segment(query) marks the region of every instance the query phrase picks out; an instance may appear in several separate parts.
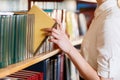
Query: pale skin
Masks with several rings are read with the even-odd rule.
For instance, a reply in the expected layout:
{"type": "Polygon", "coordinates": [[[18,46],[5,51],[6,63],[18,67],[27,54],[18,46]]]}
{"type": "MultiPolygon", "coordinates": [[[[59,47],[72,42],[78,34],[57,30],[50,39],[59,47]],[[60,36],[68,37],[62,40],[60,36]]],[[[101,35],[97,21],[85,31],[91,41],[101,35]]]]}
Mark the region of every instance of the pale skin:
{"type": "MultiPolygon", "coordinates": [[[[69,40],[68,36],[66,35],[65,31],[62,27],[61,25],[57,25],[56,28],[48,29],[44,29],[47,33],[49,36],[53,36],[54,37],[49,40],[52,42],[53,42],[58,45],[58,47],[68,55],[70,59],[74,64],[83,78],[86,80],[113,80],[111,79],[105,78],[98,76],[97,71],[92,68],[81,55],[78,51],[78,50],[74,48],[74,47],[69,40]]],[[[97,0],[98,5],[100,5],[105,1],[107,0],[97,0]]]]}

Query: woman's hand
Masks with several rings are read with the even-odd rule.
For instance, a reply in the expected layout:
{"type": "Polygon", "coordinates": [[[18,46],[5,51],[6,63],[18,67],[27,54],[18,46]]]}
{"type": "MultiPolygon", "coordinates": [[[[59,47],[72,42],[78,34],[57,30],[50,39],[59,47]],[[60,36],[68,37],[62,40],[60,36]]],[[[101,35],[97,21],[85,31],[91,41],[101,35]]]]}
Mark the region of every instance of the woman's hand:
{"type": "Polygon", "coordinates": [[[69,40],[68,36],[66,34],[64,28],[60,25],[62,24],[58,25],[54,28],[51,29],[51,28],[44,29],[50,37],[51,36],[53,37],[48,41],[50,41],[58,45],[59,48],[65,52],[68,53],[70,52],[73,46],[72,45],[70,41],[69,40]]]}

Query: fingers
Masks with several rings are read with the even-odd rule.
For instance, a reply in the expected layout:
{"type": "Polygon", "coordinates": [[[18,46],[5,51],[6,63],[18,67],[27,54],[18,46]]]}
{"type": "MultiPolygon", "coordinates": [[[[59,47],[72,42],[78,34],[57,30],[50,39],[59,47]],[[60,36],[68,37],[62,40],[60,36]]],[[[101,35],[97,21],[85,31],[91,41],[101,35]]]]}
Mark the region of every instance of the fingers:
{"type": "Polygon", "coordinates": [[[57,24],[56,28],[57,30],[61,30],[60,25],[61,24],[57,24]]]}
{"type": "Polygon", "coordinates": [[[58,23],[57,24],[56,28],[60,29],[61,31],[62,29],[61,21],[59,20],[54,20],[58,23]]]}
{"type": "Polygon", "coordinates": [[[49,36],[54,36],[52,37],[58,40],[59,39],[59,35],[53,32],[49,34],[51,35],[49,36]]]}
{"type": "Polygon", "coordinates": [[[52,31],[53,32],[57,34],[60,34],[58,30],[58,29],[53,28],[52,31]]]}
{"type": "Polygon", "coordinates": [[[41,30],[46,32],[49,33],[53,32],[57,34],[59,34],[58,29],[60,28],[54,29],[56,28],[43,28],[45,29],[41,29],[41,30]]]}
{"type": "Polygon", "coordinates": [[[48,28],[40,29],[46,32],[44,33],[49,36],[53,36],[54,38],[58,40],[62,32],[62,28],[61,24],[57,24],[56,29],[55,27],[53,28],[48,28]]]}
{"type": "Polygon", "coordinates": [[[54,39],[56,38],[53,38],[49,39],[49,41],[54,43],[57,44],[58,40],[54,39]]]}
{"type": "Polygon", "coordinates": [[[52,36],[56,39],[60,38],[59,37],[60,32],[56,29],[54,27],[53,29],[49,28],[44,28],[46,29],[42,29],[45,31],[45,35],[50,36],[52,36]]]}
{"type": "Polygon", "coordinates": [[[45,28],[40,30],[47,32],[52,32],[52,28],[45,28]]]}

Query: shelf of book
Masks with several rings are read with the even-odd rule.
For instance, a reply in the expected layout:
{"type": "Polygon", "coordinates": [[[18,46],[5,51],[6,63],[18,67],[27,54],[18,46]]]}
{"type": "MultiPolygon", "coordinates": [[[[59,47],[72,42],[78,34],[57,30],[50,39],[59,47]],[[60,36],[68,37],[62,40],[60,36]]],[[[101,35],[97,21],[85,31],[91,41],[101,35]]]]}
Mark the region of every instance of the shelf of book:
{"type": "MultiPolygon", "coordinates": [[[[33,65],[46,59],[55,55],[59,52],[60,52],[60,49],[57,49],[50,52],[44,53],[43,53],[39,55],[26,60],[19,62],[15,64],[10,65],[4,68],[0,69],[0,78],[2,78],[6,77],[6,76],[16,72],[23,69],[33,65]]],[[[83,38],[82,35],[79,39],[78,37],[78,40],[76,40],[72,41],[72,43],[74,46],[77,45],[81,44],[83,38]]]]}
{"type": "Polygon", "coordinates": [[[31,7],[31,3],[32,1],[35,2],[61,2],[65,0],[28,0],[28,11],[31,7]]]}

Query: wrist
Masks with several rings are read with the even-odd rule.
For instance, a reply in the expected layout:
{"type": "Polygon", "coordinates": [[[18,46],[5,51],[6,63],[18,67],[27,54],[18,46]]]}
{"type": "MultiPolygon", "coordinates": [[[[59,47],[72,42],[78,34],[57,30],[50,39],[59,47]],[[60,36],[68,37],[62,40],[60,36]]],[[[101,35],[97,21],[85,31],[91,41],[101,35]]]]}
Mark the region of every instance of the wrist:
{"type": "Polygon", "coordinates": [[[68,50],[67,54],[72,54],[74,51],[74,46],[70,46],[69,50],[68,50]]]}

